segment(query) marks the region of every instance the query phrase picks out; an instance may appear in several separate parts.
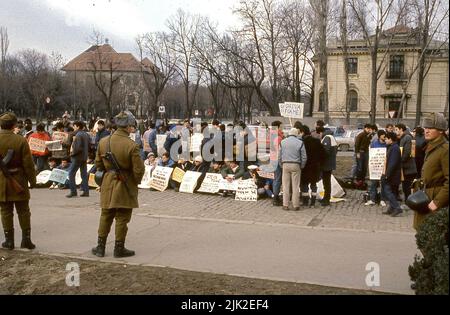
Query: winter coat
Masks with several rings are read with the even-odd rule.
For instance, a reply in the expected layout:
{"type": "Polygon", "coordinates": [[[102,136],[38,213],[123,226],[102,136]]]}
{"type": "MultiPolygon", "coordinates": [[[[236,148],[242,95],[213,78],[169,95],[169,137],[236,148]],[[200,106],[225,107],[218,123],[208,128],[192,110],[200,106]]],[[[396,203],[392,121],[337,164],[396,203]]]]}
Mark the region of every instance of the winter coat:
{"type": "Polygon", "coordinates": [[[401,155],[403,175],[405,176],[408,175],[416,175],[417,171],[416,167],[415,160],[412,155],[412,136],[409,134],[402,134],[404,135],[400,138],[399,145],[402,151],[401,155]]]}
{"type": "Polygon", "coordinates": [[[388,183],[396,186],[400,185],[401,181],[401,155],[399,147],[396,142],[387,146],[386,161],[386,167],[385,176],[388,183]]]}

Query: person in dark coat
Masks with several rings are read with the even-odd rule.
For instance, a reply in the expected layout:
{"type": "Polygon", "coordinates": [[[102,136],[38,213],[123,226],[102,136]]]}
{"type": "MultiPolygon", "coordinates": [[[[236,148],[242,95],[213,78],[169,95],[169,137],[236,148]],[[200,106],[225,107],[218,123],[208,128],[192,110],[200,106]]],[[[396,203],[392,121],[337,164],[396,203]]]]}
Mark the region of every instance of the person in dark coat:
{"type": "Polygon", "coordinates": [[[75,180],[76,173],[80,168],[80,173],[82,180],[81,186],[81,190],[84,191],[79,195],[82,197],[89,197],[89,192],[87,166],[87,162],[88,158],[89,150],[90,137],[84,129],[85,127],[85,123],[81,121],[75,121],[74,124],[75,131],[73,136],[73,140],[70,151],[70,155],[72,163],[69,172],[69,185],[71,192],[65,197],[71,198],[77,196],[77,190],[75,180]]]}
{"type": "Polygon", "coordinates": [[[321,164],[322,174],[322,178],[324,190],[324,196],[321,201],[321,206],[329,206],[331,197],[331,181],[332,171],[336,169],[336,162],[337,152],[338,148],[337,143],[331,131],[327,131],[322,127],[316,128],[322,138],[322,145],[325,151],[325,157],[321,164]]]}
{"type": "Polygon", "coordinates": [[[413,156],[414,152],[412,152],[412,137],[404,124],[397,124],[395,127],[395,131],[399,140],[399,146],[401,151],[402,161],[401,165],[403,178],[402,185],[402,190],[404,194],[404,200],[406,201],[408,197],[411,193],[411,186],[413,182],[417,175],[417,172],[415,160],[413,156]]]}
{"type": "Polygon", "coordinates": [[[324,149],[319,139],[311,136],[311,133],[309,127],[305,125],[301,125],[299,129],[300,131],[300,135],[304,143],[306,151],[307,157],[307,161],[304,169],[301,174],[301,180],[302,206],[308,206],[310,199],[311,201],[310,206],[314,208],[315,204],[317,191],[317,182],[320,181],[321,171],[321,164],[326,154],[324,149]],[[309,188],[311,188],[311,199],[309,193],[309,188]]]}
{"type": "Polygon", "coordinates": [[[98,128],[95,139],[95,151],[96,151],[98,147],[98,143],[99,143],[101,139],[110,135],[110,133],[106,128],[105,123],[102,119],[97,122],[98,128]]]}
{"type": "Polygon", "coordinates": [[[401,182],[401,155],[399,146],[397,140],[397,135],[393,132],[388,132],[386,135],[387,152],[386,159],[386,166],[385,171],[381,178],[381,183],[382,187],[381,192],[381,196],[384,201],[390,205],[387,211],[382,213],[395,217],[399,215],[403,212],[397,199],[398,192],[398,188],[401,182]]]}
{"type": "Polygon", "coordinates": [[[418,126],[414,129],[415,137],[414,135],[415,143],[415,160],[417,172],[417,178],[421,178],[422,168],[424,163],[427,141],[426,141],[423,128],[418,126]]]}

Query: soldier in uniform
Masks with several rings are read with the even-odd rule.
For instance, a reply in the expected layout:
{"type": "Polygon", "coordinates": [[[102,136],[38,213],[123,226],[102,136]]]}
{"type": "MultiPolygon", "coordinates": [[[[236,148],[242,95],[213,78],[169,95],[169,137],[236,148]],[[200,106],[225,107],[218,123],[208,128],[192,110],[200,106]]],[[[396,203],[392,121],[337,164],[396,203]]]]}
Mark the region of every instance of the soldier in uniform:
{"type": "Polygon", "coordinates": [[[28,143],[24,137],[13,132],[17,119],[13,113],[6,113],[0,116],[0,159],[2,160],[7,156],[8,150],[13,149],[12,159],[7,164],[2,166],[9,173],[6,177],[2,170],[0,173],[0,200],[1,218],[5,236],[5,242],[2,243],[2,247],[11,250],[15,248],[14,239],[14,224],[13,219],[15,206],[17,212],[22,234],[21,248],[34,249],[35,247],[31,240],[31,215],[29,205],[30,194],[28,186],[28,182],[32,188],[36,185],[36,176],[33,161],[28,143]]]}
{"type": "Polygon", "coordinates": [[[135,252],[124,247],[126,235],[128,230],[127,225],[132,217],[132,208],[138,208],[138,185],[141,181],[145,171],[144,163],[141,158],[139,146],[129,138],[130,131],[135,125],[135,119],[131,113],[127,112],[121,112],[115,118],[115,122],[118,128],[112,135],[104,138],[100,141],[96,156],[96,166],[98,170],[105,172],[101,186],[101,214],[98,233],[98,246],[92,249],[92,253],[99,257],[104,257],[106,240],[111,228],[114,218],[116,222],[115,227],[115,234],[116,238],[115,242],[114,255],[115,258],[133,256],[135,252]],[[125,180],[121,179],[120,173],[115,170],[113,165],[104,155],[108,151],[113,153],[116,159],[125,180]]]}
{"type": "MultiPolygon", "coordinates": [[[[449,203],[449,145],[443,134],[447,128],[447,122],[444,116],[439,113],[434,113],[429,117],[424,118],[422,125],[425,131],[425,138],[428,143],[425,153],[425,158],[422,170],[421,180],[425,188],[425,192],[431,201],[428,206],[429,210],[433,212],[439,209],[448,207],[449,203]]],[[[420,214],[415,211],[414,224],[414,228],[417,230],[428,214],[420,214]]]]}

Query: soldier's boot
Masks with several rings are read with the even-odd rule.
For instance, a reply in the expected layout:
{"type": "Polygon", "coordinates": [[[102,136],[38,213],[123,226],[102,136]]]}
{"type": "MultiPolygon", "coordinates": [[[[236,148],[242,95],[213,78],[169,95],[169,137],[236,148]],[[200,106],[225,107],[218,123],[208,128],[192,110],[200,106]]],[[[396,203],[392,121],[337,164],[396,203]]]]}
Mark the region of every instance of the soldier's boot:
{"type": "Polygon", "coordinates": [[[31,229],[27,229],[22,231],[22,237],[21,248],[22,248],[31,249],[29,250],[35,249],[36,246],[32,243],[31,238],[31,229]]]}
{"type": "Polygon", "coordinates": [[[124,246],[124,241],[115,241],[114,256],[116,258],[128,257],[133,256],[135,255],[135,251],[126,249],[124,246]]]}
{"type": "Polygon", "coordinates": [[[310,200],[309,196],[302,196],[302,206],[308,207],[309,205],[309,200],[310,200]]]}
{"type": "Polygon", "coordinates": [[[2,247],[6,249],[13,250],[15,246],[14,243],[14,228],[13,230],[5,231],[4,230],[5,238],[5,242],[2,243],[2,247]]]}
{"type": "Polygon", "coordinates": [[[106,242],[107,238],[103,237],[98,237],[98,243],[96,247],[92,248],[91,253],[92,251],[92,254],[99,257],[103,257],[105,256],[105,252],[106,242]]]}
{"type": "Polygon", "coordinates": [[[315,207],[316,197],[314,194],[311,198],[310,207],[315,207]]]}

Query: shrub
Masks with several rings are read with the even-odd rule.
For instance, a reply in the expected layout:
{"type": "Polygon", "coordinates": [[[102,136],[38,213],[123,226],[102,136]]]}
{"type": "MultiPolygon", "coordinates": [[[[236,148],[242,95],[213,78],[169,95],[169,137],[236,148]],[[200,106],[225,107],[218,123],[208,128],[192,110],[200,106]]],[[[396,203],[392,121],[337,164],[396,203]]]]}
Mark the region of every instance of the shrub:
{"type": "Polygon", "coordinates": [[[449,295],[449,254],[448,239],[449,209],[440,209],[440,210],[427,216],[416,234],[416,242],[424,257],[415,256],[413,264],[409,266],[409,274],[412,281],[415,282],[414,287],[416,294],[423,295],[432,294],[445,295],[449,295]]]}

